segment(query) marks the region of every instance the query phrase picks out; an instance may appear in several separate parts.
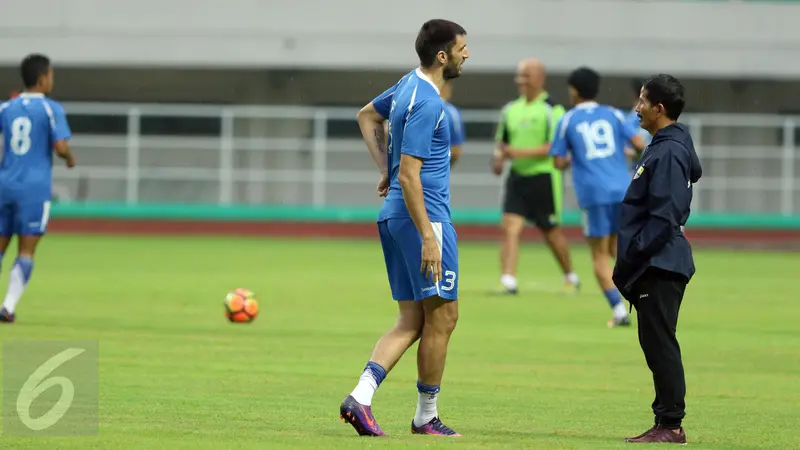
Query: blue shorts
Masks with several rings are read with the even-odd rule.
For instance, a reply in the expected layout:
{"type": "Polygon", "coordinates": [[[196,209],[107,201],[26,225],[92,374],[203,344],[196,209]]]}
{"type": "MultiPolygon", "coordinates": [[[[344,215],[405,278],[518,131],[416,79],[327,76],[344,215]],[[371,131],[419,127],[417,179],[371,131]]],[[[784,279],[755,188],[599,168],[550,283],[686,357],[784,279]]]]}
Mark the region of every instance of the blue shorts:
{"type": "Polygon", "coordinates": [[[45,234],[50,216],[50,201],[33,201],[9,199],[3,201],[0,205],[0,236],[9,237],[13,235],[24,236],[35,236],[45,234]]]}
{"type": "Polygon", "coordinates": [[[583,229],[585,237],[600,238],[617,234],[619,229],[621,207],[621,203],[613,203],[615,204],[596,205],[583,209],[583,229]]]}
{"type": "Polygon", "coordinates": [[[411,219],[401,218],[382,221],[377,224],[384,255],[388,277],[393,299],[398,301],[403,300],[420,300],[437,295],[446,300],[458,300],[458,262],[457,235],[451,223],[432,223],[435,235],[442,253],[442,280],[438,283],[434,283],[420,272],[422,243],[421,237],[411,219]]]}

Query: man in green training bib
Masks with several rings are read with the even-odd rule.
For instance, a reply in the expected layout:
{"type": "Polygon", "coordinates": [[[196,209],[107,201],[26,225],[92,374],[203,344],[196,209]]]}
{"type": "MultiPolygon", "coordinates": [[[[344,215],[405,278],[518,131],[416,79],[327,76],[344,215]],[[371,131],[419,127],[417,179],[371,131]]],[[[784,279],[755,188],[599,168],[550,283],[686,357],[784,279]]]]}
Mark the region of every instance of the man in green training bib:
{"type": "Polygon", "coordinates": [[[497,176],[503,172],[506,160],[510,160],[510,170],[505,181],[505,189],[503,203],[501,263],[502,269],[501,282],[504,293],[514,294],[518,293],[517,270],[520,236],[527,222],[534,224],[543,234],[546,242],[564,273],[566,286],[569,291],[577,291],[580,285],[579,278],[573,271],[568,243],[560,226],[563,188],[561,173],[555,167],[552,158],[547,155],[559,121],[566,111],[563,107],[554,103],[544,89],[546,74],[543,64],[535,59],[525,59],[519,63],[515,79],[520,94],[519,98],[507,104],[502,110],[496,134],[496,142],[492,162],[492,169],[497,176]]]}

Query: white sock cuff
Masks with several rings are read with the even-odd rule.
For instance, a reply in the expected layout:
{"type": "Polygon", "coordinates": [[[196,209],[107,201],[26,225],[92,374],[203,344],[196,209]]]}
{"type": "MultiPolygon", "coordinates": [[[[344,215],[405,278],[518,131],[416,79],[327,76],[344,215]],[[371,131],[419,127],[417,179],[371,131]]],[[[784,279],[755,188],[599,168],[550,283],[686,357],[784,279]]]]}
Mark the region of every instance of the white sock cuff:
{"type": "Polygon", "coordinates": [[[517,286],[517,281],[515,276],[510,274],[503,274],[501,277],[501,283],[505,288],[510,289],[515,289],[517,286]]]}

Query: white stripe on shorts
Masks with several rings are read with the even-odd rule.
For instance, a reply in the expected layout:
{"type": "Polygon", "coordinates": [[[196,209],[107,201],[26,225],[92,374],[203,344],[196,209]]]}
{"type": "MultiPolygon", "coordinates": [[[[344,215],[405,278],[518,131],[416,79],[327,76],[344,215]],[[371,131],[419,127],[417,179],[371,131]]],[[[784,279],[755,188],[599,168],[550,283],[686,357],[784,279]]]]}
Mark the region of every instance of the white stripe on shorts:
{"type": "Polygon", "coordinates": [[[44,232],[47,226],[49,219],[51,206],[51,202],[50,201],[46,201],[43,205],[43,210],[41,219],[40,224],[40,231],[44,232]]]}
{"type": "MultiPolygon", "coordinates": [[[[443,255],[443,230],[441,222],[433,222],[431,223],[435,238],[440,251],[440,261],[443,255]]],[[[440,295],[440,289],[439,282],[436,282],[437,295],[440,295]]]]}

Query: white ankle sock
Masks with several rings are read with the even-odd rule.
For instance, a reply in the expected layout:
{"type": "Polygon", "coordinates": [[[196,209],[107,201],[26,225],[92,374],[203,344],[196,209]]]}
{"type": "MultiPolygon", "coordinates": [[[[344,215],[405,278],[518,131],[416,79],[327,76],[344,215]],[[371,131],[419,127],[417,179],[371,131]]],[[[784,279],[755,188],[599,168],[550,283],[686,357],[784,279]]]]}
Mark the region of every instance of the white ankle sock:
{"type": "Polygon", "coordinates": [[[501,283],[505,288],[509,290],[513,290],[517,289],[517,281],[515,276],[513,275],[507,274],[503,274],[501,277],[501,283]]]}
{"type": "Polygon", "coordinates": [[[570,283],[574,285],[579,283],[579,279],[578,275],[574,272],[569,273],[565,275],[565,280],[570,283]]]}
{"type": "Polygon", "coordinates": [[[16,306],[20,300],[25,289],[26,283],[25,277],[19,264],[15,264],[10,273],[9,283],[6,297],[3,303],[3,306],[8,312],[13,314],[16,306]]]}
{"type": "Polygon", "coordinates": [[[365,370],[362,374],[357,385],[352,392],[351,395],[359,404],[366,406],[371,406],[372,399],[378,387],[377,383],[372,374],[369,370],[365,370]]]}
{"type": "Polygon", "coordinates": [[[418,392],[418,403],[414,421],[415,426],[420,427],[428,423],[434,418],[438,416],[437,405],[438,393],[428,393],[418,392]]]}
{"type": "Polygon", "coordinates": [[[616,305],[613,309],[613,315],[614,319],[618,319],[616,320],[622,319],[628,316],[628,313],[624,303],[624,301],[622,301],[616,305]]]}

